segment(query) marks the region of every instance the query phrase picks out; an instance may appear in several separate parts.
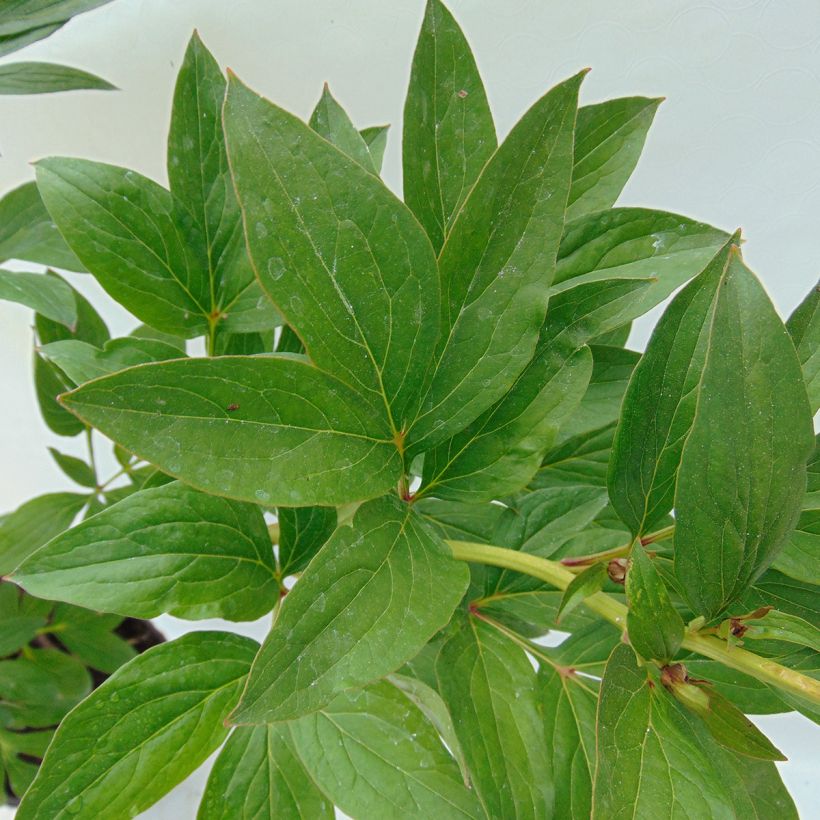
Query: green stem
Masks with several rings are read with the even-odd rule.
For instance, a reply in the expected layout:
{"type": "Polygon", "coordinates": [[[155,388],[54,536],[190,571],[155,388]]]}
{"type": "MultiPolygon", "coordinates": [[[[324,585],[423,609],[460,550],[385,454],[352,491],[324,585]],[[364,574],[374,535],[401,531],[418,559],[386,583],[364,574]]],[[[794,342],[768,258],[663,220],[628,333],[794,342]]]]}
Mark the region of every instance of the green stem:
{"type": "Polygon", "coordinates": [[[216,335],[217,321],[209,318],[209,329],[207,337],[207,356],[212,358],[215,354],[215,347],[216,335]]]}
{"type": "MultiPolygon", "coordinates": [[[[617,547],[596,553],[580,556],[567,556],[560,561],[564,566],[572,568],[576,571],[581,570],[594,563],[611,560],[615,558],[624,557],[628,555],[632,545],[631,541],[617,547]]],[[[674,533],[674,524],[640,537],[641,545],[646,546],[669,539],[674,533]]]]}
{"type": "Polygon", "coordinates": [[[85,429],[87,446],[89,455],[89,461],[94,477],[95,484],[99,485],[99,480],[97,474],[97,470],[93,444],[92,432],[92,428],[86,425],[85,429]]]}
{"type": "MultiPolygon", "coordinates": [[[[729,647],[727,643],[711,636],[688,632],[682,644],[683,648],[720,662],[729,667],[816,703],[820,705],[820,682],[768,659],[756,655],[738,647],[729,647]]],[[[492,565],[524,573],[564,590],[576,576],[559,563],[517,551],[478,543],[459,541],[448,541],[454,557],[459,560],[492,565]]],[[[605,593],[599,592],[587,597],[583,602],[586,607],[618,627],[624,630],[628,608],[605,593]]]]}
{"type": "Polygon", "coordinates": [[[645,546],[662,541],[667,540],[674,535],[675,525],[673,524],[654,532],[648,534],[640,538],[642,546],[645,546]]]}

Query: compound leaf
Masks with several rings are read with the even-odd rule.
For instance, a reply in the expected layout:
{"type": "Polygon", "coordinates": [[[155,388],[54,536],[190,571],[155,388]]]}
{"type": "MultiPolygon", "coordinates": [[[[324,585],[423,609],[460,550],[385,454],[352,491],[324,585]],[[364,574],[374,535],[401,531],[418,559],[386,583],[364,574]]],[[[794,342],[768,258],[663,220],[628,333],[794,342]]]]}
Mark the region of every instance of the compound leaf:
{"type": "Polygon", "coordinates": [[[383,409],[396,435],[412,421],[425,388],[433,350],[430,340],[437,338],[439,299],[436,263],[431,246],[411,212],[371,173],[339,151],[301,121],[261,97],[231,77],[224,113],[228,154],[243,215],[250,256],[262,286],[303,341],[308,354],[317,365],[373,397],[383,409]]]}

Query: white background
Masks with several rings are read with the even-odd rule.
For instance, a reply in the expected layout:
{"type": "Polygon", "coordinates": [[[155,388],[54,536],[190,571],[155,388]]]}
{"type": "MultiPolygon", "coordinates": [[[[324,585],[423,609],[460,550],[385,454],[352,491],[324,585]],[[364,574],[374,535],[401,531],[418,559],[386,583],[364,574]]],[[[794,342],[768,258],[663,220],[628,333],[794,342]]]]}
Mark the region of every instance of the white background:
{"type": "MultiPolygon", "coordinates": [[[[629,94],[665,95],[643,157],[621,203],[652,206],[684,213],[726,229],[744,228],[746,260],[755,268],[782,314],[786,317],[817,279],[820,219],[820,2],[813,0],[449,0],[472,43],[502,135],[544,90],[586,65],[593,68],[581,92],[585,103],[629,94]]],[[[423,0],[116,0],[112,4],[77,18],[48,40],[2,60],[39,59],[63,62],[99,73],[122,89],[118,92],[78,92],[46,97],[0,97],[0,193],[32,178],[29,161],[51,154],[73,155],[126,165],[165,183],[164,150],[174,78],[191,31],[196,26],[210,49],[254,88],[302,116],[308,115],[326,79],[359,126],[393,122],[384,175],[393,189],[400,190],[400,118],[413,48],[424,5],[423,0]]],[[[32,496],[69,487],[46,453],[46,443],[80,454],[80,440],[59,440],[39,420],[30,373],[31,317],[26,309],[0,302],[0,376],[2,387],[0,510],[11,509],[32,496]]],[[[779,716],[759,721],[791,759],[781,770],[806,818],[817,816],[818,730],[805,720],[779,716]]],[[[145,816],[186,820],[195,816],[196,796],[204,779],[201,774],[145,816]]],[[[97,304],[117,335],[129,331],[133,323],[85,275],[71,280],[97,304]]],[[[630,345],[641,348],[657,312],[635,329],[630,345]]],[[[167,620],[168,631],[176,635],[185,625],[167,620]]]]}

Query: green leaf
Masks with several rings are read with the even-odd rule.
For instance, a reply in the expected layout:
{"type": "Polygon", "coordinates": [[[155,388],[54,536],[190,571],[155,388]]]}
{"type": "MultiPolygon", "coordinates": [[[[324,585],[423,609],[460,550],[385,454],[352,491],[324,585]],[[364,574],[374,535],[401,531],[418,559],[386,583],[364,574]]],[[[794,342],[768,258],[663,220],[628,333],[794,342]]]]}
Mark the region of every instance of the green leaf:
{"type": "Polygon", "coordinates": [[[621,348],[595,344],[590,346],[593,359],[593,369],[589,384],[582,400],[571,416],[561,425],[556,443],[559,444],[577,435],[598,431],[602,427],[618,420],[624,395],[633,371],[641,357],[639,353],[621,348]]]}
{"type": "Polygon", "coordinates": [[[30,606],[35,600],[28,597],[17,587],[11,583],[3,581],[0,585],[0,659],[16,652],[28,643],[38,634],[38,630],[47,623],[48,606],[43,610],[30,606]]]}
{"type": "Polygon", "coordinates": [[[573,219],[587,213],[607,209],[614,204],[637,164],[649,129],[662,99],[629,97],[609,100],[598,104],[581,107],[578,112],[575,141],[574,165],[571,188],[568,201],[567,218],[573,219]]]}
{"type": "Polygon", "coordinates": [[[556,86],[529,109],[488,162],[460,210],[439,257],[442,292],[441,334],[436,350],[434,375],[421,417],[410,432],[413,452],[422,451],[458,432],[503,396],[533,357],[546,314],[549,285],[552,280],[571,172],[572,140],[578,91],[584,72],[556,86]]]}
{"type": "Polygon", "coordinates": [[[161,341],[127,337],[107,341],[102,349],[82,341],[70,339],[47,344],[40,349],[40,354],[57,366],[77,385],[126,369],[135,365],[183,358],[184,354],[176,347],[161,341]]]}
{"type": "Polygon", "coordinates": [[[74,417],[58,404],[57,397],[64,392],[72,387],[68,378],[55,367],[41,356],[35,352],[33,361],[34,379],[35,388],[38,402],[43,419],[50,430],[58,435],[69,437],[79,435],[86,427],[81,421],[74,417]]]}
{"type": "Polygon", "coordinates": [[[820,507],[812,509],[806,509],[800,515],[796,527],[790,534],[782,551],[776,558],[773,564],[774,568],[793,578],[816,585],[820,584],[820,507]]]}
{"type": "Polygon", "coordinates": [[[273,551],[261,511],[257,506],[206,495],[176,482],[157,488],[139,491],[88,519],[45,545],[20,566],[13,577],[31,594],[132,617],[151,618],[166,613],[189,619],[220,617],[236,621],[253,621],[272,609],[278,598],[273,551]]]}
{"type": "MultiPolygon", "coordinates": [[[[448,708],[439,694],[434,688],[418,678],[399,674],[393,674],[388,677],[389,682],[395,686],[419,709],[435,728],[450,753],[458,764],[465,785],[470,787],[470,779],[469,772],[462,748],[454,727],[448,708]]],[[[431,670],[435,678],[435,657],[433,657],[433,666],[431,670]]],[[[432,645],[428,644],[426,648],[432,645]]]]}
{"type": "Polygon", "coordinates": [[[788,706],[772,689],[755,678],[724,666],[721,662],[713,661],[694,655],[683,659],[690,676],[708,680],[713,687],[747,714],[774,714],[792,711],[792,707],[788,706]]]}
{"type": "Polygon", "coordinates": [[[464,786],[457,764],[448,753],[434,728],[406,695],[388,682],[380,681],[361,690],[342,693],[321,711],[289,723],[290,730],[299,757],[320,788],[344,813],[358,817],[376,817],[393,820],[423,816],[439,818],[484,818],[476,796],[464,786]]]}
{"type": "Polygon", "coordinates": [[[489,818],[547,818],[553,798],[553,785],[545,752],[538,701],[536,673],[523,651],[503,637],[491,626],[472,618],[465,626],[445,643],[439,654],[436,667],[441,695],[448,706],[470,770],[473,786],[489,818]]]}
{"type": "Polygon", "coordinates": [[[627,342],[632,330],[632,323],[630,322],[597,337],[592,341],[597,345],[616,347],[624,347],[627,342]]]}
{"type": "Polygon", "coordinates": [[[635,536],[644,532],[672,508],[677,474],[685,441],[692,427],[704,365],[714,298],[729,264],[733,244],[729,241],[698,277],[675,298],[658,323],[645,353],[636,367],[624,397],[621,415],[609,464],[608,486],[612,504],[635,536]]]}
{"type": "MultiPolygon", "coordinates": [[[[35,386],[41,413],[49,428],[58,435],[73,436],[83,432],[85,425],[57,403],[57,396],[74,386],[68,376],[55,365],[45,360],[39,353],[35,353],[34,364],[35,386]]],[[[109,338],[108,328],[94,308],[79,292],[71,288],[75,299],[77,319],[73,329],[35,313],[35,326],[40,346],[64,340],[78,340],[99,346],[103,345],[109,338]]],[[[52,271],[48,271],[47,275],[72,287],[52,271]]]]}
{"type": "Polygon", "coordinates": [[[356,129],[347,113],[332,95],[327,83],[325,83],[322,95],[311,116],[309,124],[314,131],[336,147],[343,153],[369,171],[376,173],[377,169],[367,144],[361,133],[356,129]]]}
{"type": "Polygon", "coordinates": [[[185,354],[187,351],[186,342],[183,338],[157,330],[148,325],[142,324],[137,327],[129,334],[132,338],[141,339],[149,339],[163,342],[175,348],[185,354]]]}
{"type": "Polygon", "coordinates": [[[636,541],[632,546],[626,581],[626,591],[629,607],[627,626],[630,642],[637,653],[644,658],[666,663],[674,658],[682,643],[685,629],[683,619],[672,604],[663,580],[643,547],[636,541]]]}
{"type": "Polygon", "coordinates": [[[83,270],[82,265],[64,241],[44,205],[35,182],[29,182],[7,193],[0,201],[0,259],[14,259],[73,270],[83,270]]]}
{"type": "Polygon", "coordinates": [[[729,235],[709,225],[669,212],[638,208],[618,208],[585,215],[567,224],[561,242],[552,290],[553,295],[595,281],[622,279],[643,279],[648,286],[639,299],[634,300],[629,313],[625,314],[624,323],[641,315],[662,301],[704,268],[729,239],[729,235]]]}
{"type": "Polygon", "coordinates": [[[299,335],[314,363],[374,398],[384,409],[395,435],[412,420],[424,389],[437,331],[439,303],[435,260],[430,245],[410,211],[373,175],[335,149],[303,123],[231,79],[225,110],[226,137],[233,175],[243,212],[250,254],[263,287],[299,335]]]}
{"type": "Polygon", "coordinates": [[[4,712],[8,715],[7,725],[11,728],[21,729],[46,727],[56,724],[91,691],[92,685],[89,673],[77,659],[55,649],[32,649],[25,655],[12,660],[0,661],[0,703],[4,712]]]}
{"type": "Polygon", "coordinates": [[[775,764],[766,760],[759,760],[735,754],[715,743],[698,717],[683,710],[679,710],[680,717],[688,724],[688,729],[710,759],[713,769],[718,772],[729,793],[734,805],[734,817],[756,820],[768,820],[773,817],[785,820],[798,820],[798,814],[793,802],[781,779],[775,764]]]}
{"type": "Polygon", "coordinates": [[[16,34],[0,35],[0,56],[5,56],[51,35],[61,28],[65,23],[61,22],[53,25],[42,26],[22,31],[16,34]]]}
{"type": "Polygon", "coordinates": [[[600,656],[593,651],[603,645],[609,653],[613,644],[620,639],[617,631],[598,622],[588,629],[574,634],[554,650],[548,650],[548,663],[540,662],[538,676],[540,701],[546,737],[548,763],[551,769],[551,778],[555,785],[555,802],[550,816],[575,820],[589,820],[591,808],[592,778],[595,768],[595,732],[599,680],[588,674],[590,659],[598,660],[600,656]],[[606,639],[601,641],[603,632],[606,639]]]}
{"type": "Polygon", "coordinates": [[[733,249],[725,275],[709,277],[718,287],[707,338],[705,363],[698,387],[698,402],[691,429],[682,452],[676,491],[675,573],[695,614],[714,616],[740,595],[774,560],[797,519],[806,485],[806,463],[814,444],[811,415],[797,357],[787,333],[761,285],[733,249]]]}
{"type": "Polygon", "coordinates": [[[257,646],[253,641],[225,632],[196,632],[155,647],[126,664],[97,689],[62,722],[47,753],[37,778],[18,809],[18,820],[47,817],[59,820],[80,814],[84,817],[132,817],[143,811],[190,774],[223,742],[228,732],[222,721],[235,702],[257,646]]]}
{"type": "Polygon", "coordinates": [[[383,420],[367,401],[340,382],[303,361],[285,355],[268,357],[223,357],[211,360],[191,359],[138,366],[89,383],[61,398],[64,406],[137,455],[196,488],[232,498],[270,505],[336,505],[379,495],[395,486],[400,472],[399,455],[383,420]]]}
{"type": "Polygon", "coordinates": [[[41,62],[16,62],[0,66],[0,95],[22,95],[41,94],[74,90],[118,90],[111,83],[93,74],[70,66],[41,62]]]}
{"type": "Polygon", "coordinates": [[[691,711],[700,716],[713,738],[722,746],[738,754],[755,759],[785,761],[785,757],[739,709],[719,693],[702,686],[683,682],[672,684],[670,688],[674,697],[691,711]]]}
{"type": "Polygon", "coordinates": [[[233,332],[247,332],[269,329],[279,323],[278,315],[256,281],[247,253],[239,208],[229,171],[221,115],[226,83],[218,64],[195,31],[189,43],[176,82],[169,135],[167,164],[171,193],[193,216],[199,229],[194,239],[201,243],[202,256],[207,259],[207,281],[211,284],[207,304],[211,319],[233,332]]]}
{"type": "Polygon", "coordinates": [[[47,318],[73,328],[77,320],[77,307],[72,290],[61,278],[44,274],[29,273],[0,270],[0,299],[25,305],[47,318]]]}
{"type": "Polygon", "coordinates": [[[601,329],[617,326],[646,285],[642,280],[615,280],[606,282],[593,282],[556,296],[552,301],[533,358],[503,398],[460,433],[425,455],[423,492],[433,492],[442,497],[475,502],[490,500],[518,491],[532,478],[552,444],[560,426],[576,409],[588,384],[592,370],[592,355],[584,344],[601,329]]]}
{"type": "Polygon", "coordinates": [[[566,543],[580,531],[590,524],[606,505],[606,496],[601,488],[578,486],[536,490],[520,498],[515,507],[521,521],[521,528],[507,535],[506,546],[546,558],[558,556],[566,543]]]}
{"type": "Polygon", "coordinates": [[[51,157],[36,164],[38,187],[49,212],[71,248],[109,294],[139,319],[161,330],[186,337],[200,335],[207,330],[210,308],[210,286],[204,254],[195,250],[202,245],[191,217],[185,217],[170,193],[153,181],[133,171],[87,160],[51,157]],[[105,233],[106,242],[98,240],[105,233]]]}
{"type": "Polygon", "coordinates": [[[733,606],[731,609],[742,612],[750,612],[765,606],[772,606],[780,611],[803,619],[820,629],[820,602],[815,585],[797,580],[782,574],[776,570],[768,569],[733,606]]]}
{"type": "Polygon", "coordinates": [[[773,610],[761,618],[743,619],[742,623],[745,628],[742,639],[765,640],[776,640],[789,642],[812,648],[815,652],[820,652],[820,629],[802,618],[786,613],[773,610]]]}
{"type": "Polygon", "coordinates": [[[508,394],[461,432],[425,454],[423,493],[431,492],[439,497],[472,502],[486,501],[513,493],[524,487],[538,469],[562,422],[575,410],[585,391],[592,371],[592,358],[589,348],[549,350],[545,344],[543,356],[536,354],[535,363],[527,368],[508,394]]]}
{"type": "Polygon", "coordinates": [[[414,506],[417,511],[436,527],[443,537],[458,540],[476,541],[482,543],[493,543],[493,537],[508,514],[513,512],[502,505],[485,504],[481,505],[422,498],[414,506]]]}
{"type": "Polygon", "coordinates": [[[48,494],[32,499],[4,517],[0,523],[0,575],[8,575],[24,560],[47,541],[67,529],[87,502],[88,496],[84,494],[63,492],[48,494]]]}
{"type": "Polygon", "coordinates": [[[483,84],[468,42],[451,14],[439,0],[428,0],[413,60],[410,82],[404,110],[403,151],[403,185],[405,200],[424,227],[436,251],[440,250],[459,210],[497,146],[495,128],[483,84]]]}
{"type": "Polygon", "coordinates": [[[11,787],[11,792],[17,796],[22,795],[35,777],[38,767],[37,763],[32,762],[32,758],[42,758],[53,734],[53,730],[20,732],[4,730],[0,727],[0,778],[11,787]]]}
{"type": "Polygon", "coordinates": [[[597,721],[597,764],[594,784],[592,817],[609,820],[613,818],[657,819],[659,808],[670,816],[713,818],[719,820],[736,818],[731,796],[724,784],[724,775],[714,768],[704,749],[704,744],[694,737],[673,702],[660,686],[650,686],[646,671],[639,666],[634,651],[622,643],[614,649],[607,664],[601,687],[597,721]]]}
{"type": "Polygon", "coordinates": [[[98,670],[106,674],[111,674],[137,654],[133,646],[114,631],[122,623],[122,618],[117,615],[103,614],[64,604],[58,604],[53,610],[50,627],[67,650],[90,668],[98,670]]]}
{"type": "Polygon", "coordinates": [[[567,616],[581,604],[586,598],[602,589],[607,579],[607,571],[605,563],[595,563],[575,576],[563,593],[555,618],[556,623],[560,623],[563,616],[567,616]]]}
{"type": "Polygon", "coordinates": [[[387,141],[390,125],[382,125],[380,126],[372,126],[361,130],[360,133],[366,144],[371,155],[373,164],[377,172],[381,172],[387,141]]]}
{"type": "Polygon", "coordinates": [[[76,339],[101,347],[111,336],[105,323],[96,310],[84,296],[54,271],[49,270],[46,275],[50,278],[61,281],[72,290],[76,306],[76,320],[71,327],[47,318],[39,313],[35,314],[35,326],[39,342],[43,345],[62,340],[76,339]]]}
{"type": "Polygon", "coordinates": [[[94,470],[88,463],[81,459],[73,456],[61,453],[54,448],[48,447],[49,452],[64,474],[78,484],[85,487],[94,488],[97,486],[97,479],[94,470]]]}
{"type": "Polygon", "coordinates": [[[239,727],[234,730],[219,755],[209,777],[197,815],[197,820],[234,820],[238,817],[247,818],[276,818],[280,820],[334,820],[333,806],[318,789],[296,754],[286,724],[251,727],[239,727]]]}
{"type": "Polygon", "coordinates": [[[602,428],[583,433],[568,439],[547,453],[539,471],[530,484],[532,489],[550,488],[567,485],[572,486],[581,485],[607,487],[607,467],[616,426],[614,422],[602,428]]]}
{"type": "MultiPolygon", "coordinates": [[[[512,629],[525,637],[539,637],[558,627],[556,619],[563,592],[543,586],[528,589],[506,590],[478,601],[475,605],[490,618],[512,629]]],[[[597,616],[583,609],[577,609],[563,615],[560,628],[574,631],[593,623],[599,627],[601,622],[597,616]]]]}
{"type": "Polygon", "coordinates": [[[218,328],[226,332],[237,333],[249,333],[253,332],[268,333],[283,324],[283,319],[271,300],[264,291],[258,281],[254,279],[238,295],[233,301],[228,303],[219,322],[218,328]]]}
{"type": "Polygon", "coordinates": [[[337,520],[336,509],[327,507],[286,508],[277,509],[280,531],[278,555],[279,571],[282,577],[301,572],[305,569],[309,562],[330,537],[336,528],[337,520]]]}
{"type": "Polygon", "coordinates": [[[786,324],[795,345],[809,396],[812,414],[816,414],[820,408],[820,310],[820,285],[816,285],[792,314],[786,324]]]}
{"type": "Polygon", "coordinates": [[[366,503],[358,510],[351,526],[340,527],[314,558],[282,605],[278,617],[256,660],[241,702],[231,720],[237,724],[290,720],[321,708],[341,691],[368,683],[393,671],[415,655],[434,634],[448,622],[469,581],[468,566],[451,558],[448,549],[410,508],[392,495],[366,503]]]}
{"type": "Polygon", "coordinates": [[[58,23],[63,23],[76,15],[106,4],[109,0],[13,0],[4,5],[0,12],[0,35],[5,35],[23,32],[32,28],[58,23]]]}

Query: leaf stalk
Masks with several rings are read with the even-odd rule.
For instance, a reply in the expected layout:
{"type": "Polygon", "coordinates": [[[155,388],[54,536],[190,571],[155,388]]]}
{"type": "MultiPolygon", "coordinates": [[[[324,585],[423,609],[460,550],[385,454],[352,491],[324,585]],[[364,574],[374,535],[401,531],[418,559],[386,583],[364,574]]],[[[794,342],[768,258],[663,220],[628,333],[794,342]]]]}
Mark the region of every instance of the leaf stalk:
{"type": "MultiPolygon", "coordinates": [[[[820,705],[820,682],[768,659],[738,647],[730,647],[723,641],[711,636],[688,631],[681,647],[722,663],[731,668],[749,675],[763,682],[811,701],[820,705]]],[[[447,540],[453,556],[458,560],[491,565],[524,573],[562,590],[575,578],[575,574],[559,563],[533,555],[495,546],[465,541],[447,540]]],[[[627,607],[602,591],[584,598],[583,605],[621,629],[626,627],[627,607]]]]}

